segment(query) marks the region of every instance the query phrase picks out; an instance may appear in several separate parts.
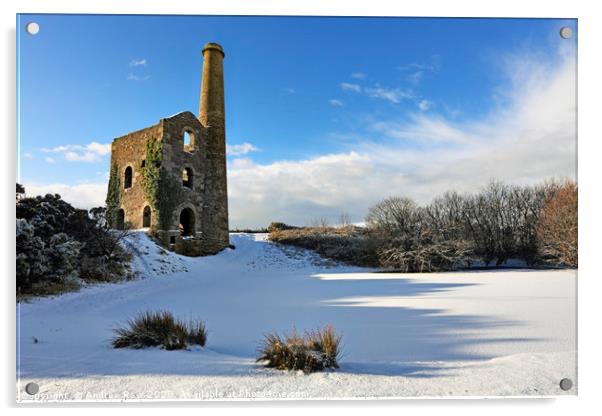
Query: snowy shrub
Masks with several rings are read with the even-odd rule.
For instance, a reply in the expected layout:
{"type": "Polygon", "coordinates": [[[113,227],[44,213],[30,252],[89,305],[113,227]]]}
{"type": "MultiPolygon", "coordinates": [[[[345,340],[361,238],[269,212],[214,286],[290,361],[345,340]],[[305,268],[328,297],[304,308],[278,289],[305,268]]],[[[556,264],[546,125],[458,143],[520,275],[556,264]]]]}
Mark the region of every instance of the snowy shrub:
{"type": "Polygon", "coordinates": [[[537,235],[541,260],[546,263],[564,266],[577,267],[578,259],[578,188],[576,183],[566,182],[551,196],[547,198],[537,224],[537,235]]]}
{"type": "Polygon", "coordinates": [[[321,371],[327,368],[339,368],[338,361],[340,353],[340,346],[341,336],[336,333],[331,326],[308,332],[303,337],[294,332],[290,335],[283,337],[274,332],[265,335],[257,360],[269,368],[275,368],[281,370],[301,370],[306,373],[321,371]]]}
{"type": "Polygon", "coordinates": [[[415,202],[407,198],[399,198],[393,197],[380,202],[370,209],[366,221],[369,227],[371,238],[376,242],[379,265],[386,268],[390,268],[404,272],[429,272],[453,269],[470,264],[472,252],[470,243],[463,238],[460,227],[452,222],[446,221],[435,221],[439,211],[418,206],[415,202]]]}
{"type": "Polygon", "coordinates": [[[16,279],[17,289],[21,288],[28,289],[49,272],[49,264],[46,257],[44,241],[39,237],[35,236],[33,227],[26,219],[16,219],[16,279]]]}
{"type": "Polygon", "coordinates": [[[130,276],[129,264],[130,254],[119,244],[127,231],[117,233],[109,229],[103,219],[103,209],[94,209],[91,216],[86,210],[77,209],[61,199],[59,195],[48,195],[31,198],[20,197],[16,202],[16,270],[17,295],[40,295],[58,293],[78,288],[80,281],[111,281],[124,279],[130,276]]]}
{"type": "Polygon", "coordinates": [[[64,280],[76,278],[78,269],[78,261],[82,244],[71,237],[64,233],[59,233],[54,235],[50,238],[46,252],[46,257],[49,261],[50,275],[56,280],[64,280]]]}
{"type": "Polygon", "coordinates": [[[473,259],[471,244],[463,239],[446,239],[440,230],[435,230],[424,224],[412,233],[399,233],[383,241],[378,250],[380,266],[405,272],[424,272],[447,271],[470,265],[473,259]]]}
{"type": "Polygon", "coordinates": [[[183,349],[191,345],[197,345],[204,346],[207,338],[207,333],[204,322],[200,321],[193,321],[188,324],[175,318],[170,312],[166,311],[153,312],[149,311],[138,314],[134,319],[128,321],[125,326],[113,329],[117,335],[112,341],[113,348],[131,348],[138,349],[155,346],[159,346],[167,350],[183,349]]]}

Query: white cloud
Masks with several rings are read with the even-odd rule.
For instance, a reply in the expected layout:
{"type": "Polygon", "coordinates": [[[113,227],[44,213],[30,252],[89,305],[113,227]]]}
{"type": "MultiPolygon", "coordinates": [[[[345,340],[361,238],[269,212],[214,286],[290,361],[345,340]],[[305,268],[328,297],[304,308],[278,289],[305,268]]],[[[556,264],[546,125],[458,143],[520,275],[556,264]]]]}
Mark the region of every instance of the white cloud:
{"type": "Polygon", "coordinates": [[[575,129],[576,116],[574,55],[569,54],[562,59],[557,57],[547,61],[529,55],[510,57],[507,61],[508,83],[499,87],[505,98],[487,115],[475,120],[456,122],[442,114],[418,113],[404,119],[383,120],[372,123],[361,141],[344,152],[295,161],[283,161],[267,164],[258,164],[249,159],[236,159],[229,167],[229,195],[232,226],[264,226],[273,220],[305,225],[319,216],[335,222],[342,211],[350,213],[354,221],[362,219],[370,206],[383,198],[393,195],[409,196],[421,203],[429,202],[433,197],[447,190],[473,192],[493,178],[511,183],[526,184],[537,183],[551,177],[574,179],[576,166],[575,129]]]}
{"type": "Polygon", "coordinates": [[[413,94],[409,91],[396,88],[397,89],[388,89],[381,87],[377,87],[375,88],[365,88],[364,91],[371,97],[375,98],[384,99],[393,103],[399,103],[403,99],[409,99],[413,97],[413,94]]]}
{"type": "Polygon", "coordinates": [[[422,63],[418,63],[412,62],[412,63],[400,65],[396,68],[401,71],[418,70],[432,70],[435,68],[431,65],[422,63]]]}
{"type": "Polygon", "coordinates": [[[131,60],[129,65],[130,67],[147,66],[147,60],[144,58],[140,59],[133,59],[131,60]]]}
{"type": "Polygon", "coordinates": [[[433,54],[427,62],[413,62],[406,64],[400,65],[396,68],[401,71],[422,71],[435,72],[439,70],[441,66],[441,57],[437,54],[433,54]]]}
{"type": "Polygon", "coordinates": [[[330,99],[329,102],[332,106],[339,107],[344,105],[343,102],[337,99],[330,99]]]}
{"type": "Polygon", "coordinates": [[[290,94],[292,94],[296,93],[296,90],[292,88],[288,87],[283,89],[285,90],[284,91],[290,94]]]}
{"type": "Polygon", "coordinates": [[[413,98],[413,93],[409,90],[405,90],[398,88],[391,89],[383,87],[377,84],[372,88],[367,87],[363,88],[358,84],[343,82],[340,85],[341,89],[345,91],[350,91],[358,93],[363,93],[370,97],[374,98],[383,99],[391,102],[397,104],[403,99],[409,99],[413,98]]]}
{"type": "Polygon", "coordinates": [[[432,102],[428,100],[424,99],[418,103],[418,106],[421,111],[427,111],[432,106],[432,102]]]}
{"type": "Polygon", "coordinates": [[[352,83],[348,83],[344,82],[340,84],[341,89],[349,91],[360,92],[361,92],[361,88],[360,85],[352,83]]]}
{"type": "Polygon", "coordinates": [[[90,152],[79,153],[71,151],[69,151],[64,153],[64,156],[66,160],[71,161],[92,162],[96,162],[99,158],[97,154],[90,152]]]}
{"type": "Polygon", "coordinates": [[[445,119],[437,116],[412,115],[408,122],[399,122],[393,121],[375,122],[369,127],[374,131],[381,134],[382,136],[419,144],[436,145],[456,145],[460,144],[467,145],[476,145],[479,140],[476,133],[470,132],[461,126],[455,126],[445,119]]]}
{"type": "MultiPolygon", "coordinates": [[[[100,161],[102,157],[111,153],[111,144],[105,144],[96,142],[92,142],[85,145],[63,145],[50,148],[41,148],[40,150],[45,153],[53,153],[62,154],[66,161],[70,161],[95,162],[100,161]]],[[[54,163],[56,159],[50,158],[45,158],[49,163],[54,163]],[[51,162],[47,159],[53,160],[51,162]]]]}
{"type": "Polygon", "coordinates": [[[230,145],[226,145],[226,151],[228,155],[235,156],[243,155],[251,152],[255,152],[259,150],[260,149],[250,143],[244,142],[246,143],[230,145]]]}
{"type": "Polygon", "coordinates": [[[138,81],[145,81],[151,78],[150,77],[149,75],[142,76],[140,75],[136,75],[132,73],[130,73],[127,78],[127,80],[138,81]]]}
{"type": "Polygon", "coordinates": [[[421,81],[423,77],[424,73],[424,71],[420,70],[421,71],[416,71],[411,73],[406,76],[406,80],[411,83],[415,85],[419,84],[421,81]]]}
{"type": "Polygon", "coordinates": [[[105,155],[110,154],[111,150],[111,144],[109,143],[104,144],[95,142],[92,142],[87,145],[86,146],[87,149],[92,152],[101,155],[105,155]]]}
{"type": "Polygon", "coordinates": [[[356,79],[365,79],[367,75],[365,73],[359,72],[355,72],[351,74],[350,77],[356,79]]]}
{"type": "Polygon", "coordinates": [[[85,183],[73,185],[69,185],[60,183],[48,184],[45,185],[25,182],[24,184],[27,196],[33,196],[58,193],[66,201],[70,203],[77,208],[88,209],[99,206],[104,206],[107,189],[107,182],[97,183],[85,183]]]}
{"type": "Polygon", "coordinates": [[[34,158],[33,154],[29,153],[23,153],[23,157],[26,159],[34,159],[34,158]]]}
{"type": "Polygon", "coordinates": [[[46,157],[44,160],[48,163],[52,164],[56,163],[56,160],[54,158],[50,157],[46,157]]]}

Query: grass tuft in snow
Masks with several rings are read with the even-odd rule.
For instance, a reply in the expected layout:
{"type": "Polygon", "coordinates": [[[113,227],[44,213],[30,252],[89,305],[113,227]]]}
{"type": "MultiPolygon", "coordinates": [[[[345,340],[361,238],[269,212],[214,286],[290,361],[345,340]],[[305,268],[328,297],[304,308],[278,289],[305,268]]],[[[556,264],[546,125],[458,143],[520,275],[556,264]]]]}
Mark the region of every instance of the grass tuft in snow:
{"type": "Polygon", "coordinates": [[[265,335],[262,346],[260,347],[257,362],[261,362],[267,367],[282,370],[301,370],[306,373],[321,371],[327,368],[339,368],[338,361],[340,353],[340,348],[341,335],[337,334],[332,326],[328,326],[324,328],[306,332],[304,338],[295,331],[290,335],[283,337],[274,332],[265,335]]]}
{"type": "Polygon", "coordinates": [[[134,319],[129,320],[125,326],[114,329],[114,331],[117,335],[112,341],[113,348],[132,348],[139,349],[154,346],[159,346],[167,350],[185,349],[188,345],[197,345],[204,346],[207,338],[207,332],[204,322],[199,320],[186,323],[177,319],[168,311],[147,311],[137,315],[134,319]]]}
{"type": "Polygon", "coordinates": [[[205,346],[207,338],[207,332],[206,327],[204,321],[200,320],[191,320],[188,325],[188,343],[191,345],[196,345],[205,346]]]}

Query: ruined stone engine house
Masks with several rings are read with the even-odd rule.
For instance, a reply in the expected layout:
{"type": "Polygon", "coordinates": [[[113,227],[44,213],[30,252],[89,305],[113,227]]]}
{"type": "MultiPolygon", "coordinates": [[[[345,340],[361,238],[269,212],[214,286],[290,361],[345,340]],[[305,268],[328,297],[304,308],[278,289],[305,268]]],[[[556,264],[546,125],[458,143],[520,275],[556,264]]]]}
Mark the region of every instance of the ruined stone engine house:
{"type": "Polygon", "coordinates": [[[114,228],[148,228],[163,246],[182,254],[194,256],[217,253],[229,245],[226,162],[224,86],[223,81],[223,59],[225,55],[221,46],[215,43],[207,43],[202,50],[203,62],[199,117],[187,111],[162,119],[157,124],[114,139],[112,143],[111,169],[106,204],[109,223],[114,228]]]}

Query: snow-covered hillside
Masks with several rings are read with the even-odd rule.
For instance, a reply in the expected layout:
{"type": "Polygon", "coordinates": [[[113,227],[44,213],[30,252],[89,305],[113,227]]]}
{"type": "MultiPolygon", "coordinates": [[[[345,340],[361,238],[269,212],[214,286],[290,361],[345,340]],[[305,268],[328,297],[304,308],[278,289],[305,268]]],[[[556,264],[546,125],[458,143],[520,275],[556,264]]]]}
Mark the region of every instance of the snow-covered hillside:
{"type": "Polygon", "coordinates": [[[425,274],[390,274],[338,265],[303,250],[276,246],[266,241],[264,235],[233,234],[230,241],[237,246],[212,257],[187,258],[162,250],[142,233],[134,233],[129,243],[136,253],[134,264],[141,278],[130,282],[92,286],[75,293],[18,304],[18,400],[93,400],[271,398],[379,397],[461,395],[540,395],[575,394],[576,388],[564,393],[557,384],[566,377],[576,381],[575,310],[576,271],[503,270],[425,274]],[[343,354],[340,370],[308,375],[264,369],[255,363],[256,350],[265,332],[309,329],[332,323],[343,335],[343,354]],[[113,328],[142,310],[171,310],[177,317],[205,319],[209,333],[207,347],[181,351],[113,349],[110,344],[113,328]],[[26,395],[23,387],[32,380],[41,386],[37,396],[26,395]]]}

